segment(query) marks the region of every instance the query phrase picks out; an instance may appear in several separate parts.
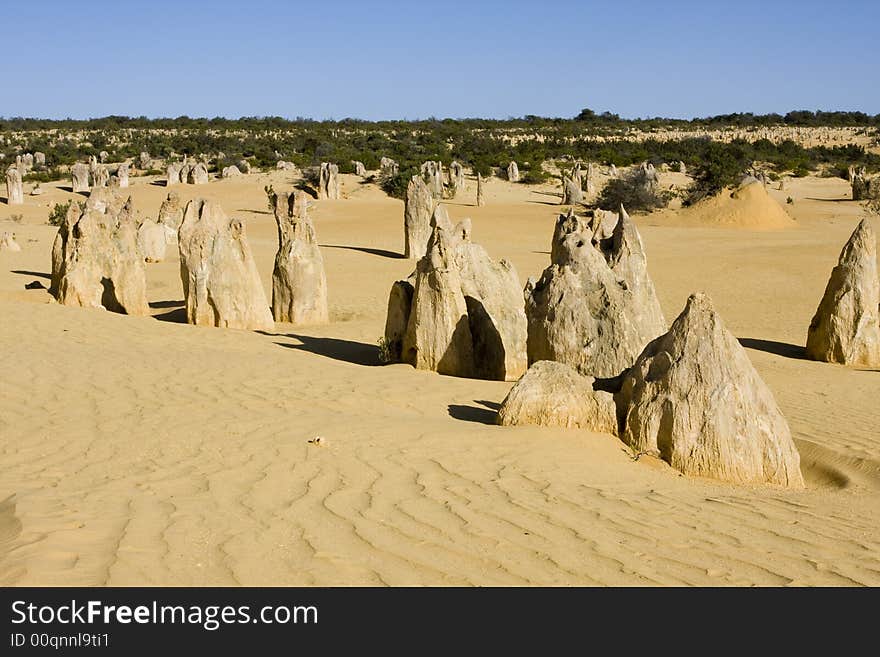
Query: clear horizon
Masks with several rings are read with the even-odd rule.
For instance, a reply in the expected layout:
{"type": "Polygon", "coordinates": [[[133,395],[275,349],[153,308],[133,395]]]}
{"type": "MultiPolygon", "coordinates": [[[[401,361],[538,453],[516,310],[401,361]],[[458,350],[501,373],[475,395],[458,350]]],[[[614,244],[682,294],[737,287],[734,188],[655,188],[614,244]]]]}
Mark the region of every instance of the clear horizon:
{"type": "Polygon", "coordinates": [[[549,8],[515,0],[400,7],[394,2],[358,3],[342,0],[326,7],[254,0],[250,2],[174,3],[161,0],[142,6],[99,0],[80,6],[54,0],[31,5],[17,4],[3,10],[7,24],[18,28],[7,35],[6,101],[0,108],[2,116],[53,119],[88,119],[113,115],[151,118],[280,116],[286,118],[392,120],[439,118],[514,118],[530,115],[570,118],[587,106],[597,112],[609,111],[627,119],[656,117],[688,119],[732,113],[781,114],[795,110],[858,111],[880,114],[880,92],[871,77],[880,66],[880,50],[873,32],[880,19],[880,2],[850,2],[832,9],[820,2],[739,3],[735,9],[674,0],[661,5],[636,3],[560,2],[549,8]]]}

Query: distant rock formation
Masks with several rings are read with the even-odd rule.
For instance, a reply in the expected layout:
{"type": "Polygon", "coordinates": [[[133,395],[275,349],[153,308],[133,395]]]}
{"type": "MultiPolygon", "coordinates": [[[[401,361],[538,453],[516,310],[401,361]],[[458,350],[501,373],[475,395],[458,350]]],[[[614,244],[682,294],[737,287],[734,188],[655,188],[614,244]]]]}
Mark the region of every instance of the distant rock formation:
{"type": "Polygon", "coordinates": [[[435,199],[439,200],[443,197],[442,162],[428,161],[422,164],[421,169],[421,173],[423,178],[435,199]]]}
{"type": "Polygon", "coordinates": [[[110,176],[108,167],[102,164],[97,164],[92,171],[92,187],[95,188],[105,187],[108,185],[110,176]]]}
{"type": "Polygon", "coordinates": [[[278,231],[279,248],[276,254],[273,273],[272,313],[275,321],[304,325],[325,323],[329,321],[327,294],[327,285],[323,261],[315,231],[307,212],[307,201],[305,192],[299,192],[301,199],[284,193],[276,195],[274,202],[274,213],[278,231]]]}
{"type": "Polygon", "coordinates": [[[637,229],[622,207],[611,239],[594,239],[593,229],[571,212],[558,218],[551,247],[551,266],[546,269],[537,284],[529,279],[525,292],[528,323],[528,356],[530,364],[542,360],[552,360],[566,363],[585,375],[603,378],[616,376],[631,365],[647,343],[665,331],[666,326],[653,285],[648,275],[646,257],[637,229]]]}
{"type": "Polygon", "coordinates": [[[16,242],[14,233],[8,232],[3,232],[0,236],[0,251],[20,252],[22,247],[16,242]]]}
{"type": "Polygon", "coordinates": [[[182,165],[178,163],[170,163],[166,168],[166,187],[174,186],[181,182],[181,175],[182,165]]]}
{"type": "Polygon", "coordinates": [[[477,181],[476,204],[477,207],[485,207],[485,200],[483,192],[483,182],[481,174],[478,171],[477,176],[477,181]]]}
{"type": "Polygon", "coordinates": [[[520,182],[520,175],[517,163],[515,161],[511,161],[507,168],[507,177],[510,182],[520,182]]]}
{"type": "Polygon", "coordinates": [[[465,189],[465,178],[464,167],[456,161],[452,161],[447,169],[448,183],[448,187],[451,191],[453,197],[465,189]]]}
{"type": "Polygon", "coordinates": [[[118,187],[122,189],[130,187],[129,170],[129,162],[122,162],[118,167],[116,172],[116,176],[118,183],[118,187]]]}
{"type": "Polygon", "coordinates": [[[185,296],[187,320],[190,324],[256,330],[273,330],[274,324],[268,302],[246,236],[242,220],[228,218],[218,203],[197,199],[187,204],[178,234],[182,282],[185,296]]]}
{"type": "Polygon", "coordinates": [[[399,164],[393,159],[383,156],[380,160],[380,171],[383,176],[396,176],[399,172],[399,164]]]}
{"type": "Polygon", "coordinates": [[[685,474],[745,483],[769,483],[798,488],[804,487],[799,457],[786,422],[769,389],[755,370],[739,342],[724,326],[706,294],[693,294],[666,334],[651,342],[624,376],[617,398],[622,440],[636,452],[654,454],[685,474]]]}
{"type": "Polygon", "coordinates": [[[145,151],[141,151],[138,157],[138,168],[142,170],[148,170],[152,168],[152,160],[150,154],[145,151]]]}
{"type": "Polygon", "coordinates": [[[351,163],[356,175],[362,177],[367,177],[367,171],[365,166],[363,162],[357,161],[352,161],[351,163]]]}
{"type": "Polygon", "coordinates": [[[77,193],[87,192],[90,190],[89,181],[90,172],[88,165],[81,163],[76,163],[70,169],[72,184],[72,192],[77,193]]]}
{"type": "Polygon", "coordinates": [[[583,195],[579,184],[568,177],[563,177],[563,192],[561,204],[564,205],[571,205],[583,203],[583,195]]]}
{"type": "Polygon", "coordinates": [[[221,172],[221,178],[225,179],[234,177],[238,177],[242,176],[242,173],[236,165],[232,165],[223,168],[221,172]]]}
{"type": "Polygon", "coordinates": [[[179,196],[174,190],[167,194],[166,198],[161,204],[158,215],[157,222],[162,224],[172,231],[175,236],[183,220],[184,211],[181,206],[179,196]]]}
{"type": "Polygon", "coordinates": [[[320,166],[318,198],[335,200],[340,198],[340,194],[338,176],[338,165],[324,162],[320,166]]]}
{"type": "Polygon", "coordinates": [[[21,171],[15,166],[10,166],[6,171],[6,177],[7,205],[19,205],[24,203],[23,198],[23,191],[21,171]]]}
{"type": "Polygon", "coordinates": [[[187,180],[188,184],[207,184],[209,181],[209,177],[206,165],[202,162],[198,162],[189,169],[187,175],[187,180]]]}
{"type": "Polygon", "coordinates": [[[875,233],[867,219],[863,218],[843,248],[837,266],[833,269],[822,298],[808,329],[806,351],[808,357],[815,360],[865,367],[880,367],[880,282],[877,265],[877,242],[875,233]]]}

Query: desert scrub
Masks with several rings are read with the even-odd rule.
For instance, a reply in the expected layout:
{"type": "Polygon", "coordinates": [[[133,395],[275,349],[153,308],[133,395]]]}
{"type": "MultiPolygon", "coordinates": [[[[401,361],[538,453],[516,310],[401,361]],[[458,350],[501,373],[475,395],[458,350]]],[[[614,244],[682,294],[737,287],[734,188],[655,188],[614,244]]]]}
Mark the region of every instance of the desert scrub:
{"type": "Polygon", "coordinates": [[[649,211],[667,206],[672,195],[655,187],[646,186],[642,172],[638,169],[626,173],[617,178],[613,178],[608,181],[602,190],[596,204],[600,208],[607,210],[615,211],[622,205],[629,211],[649,211]]]}
{"type": "Polygon", "coordinates": [[[49,225],[59,226],[63,223],[72,202],[71,200],[65,203],[56,203],[49,214],[48,221],[49,225]]]}

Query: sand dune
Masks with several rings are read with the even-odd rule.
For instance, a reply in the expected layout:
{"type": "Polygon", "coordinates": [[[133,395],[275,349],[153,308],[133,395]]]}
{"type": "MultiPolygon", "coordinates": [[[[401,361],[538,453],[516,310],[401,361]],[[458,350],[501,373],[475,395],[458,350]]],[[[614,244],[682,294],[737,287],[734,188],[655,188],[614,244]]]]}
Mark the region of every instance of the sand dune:
{"type": "MultiPolygon", "coordinates": [[[[0,253],[0,308],[4,366],[0,382],[0,583],[7,585],[498,585],[521,584],[568,585],[880,585],[880,408],[880,373],[805,361],[801,344],[838,252],[861,214],[857,204],[845,200],[845,181],[810,179],[792,181],[783,196],[793,196],[794,229],[771,232],[662,224],[662,215],[638,219],[665,316],[676,317],[690,291],[705,289],[777,398],[800,449],[807,490],[795,491],[687,478],[649,456],[635,461],[615,437],[573,430],[493,426],[494,412],[512,384],[445,377],[399,365],[379,367],[376,341],[382,332],[389,286],[414,268],[403,258],[402,203],[345,175],[342,201],[318,201],[312,211],[328,275],[331,324],[303,329],[282,323],[266,334],[182,325],[182,292],[176,255],[147,269],[151,319],[54,305],[44,290],[24,290],[25,282],[46,281],[55,229],[45,225],[47,205],[74,195],[49,185],[22,207],[0,209],[0,230],[15,230],[22,253],[0,253]]],[[[492,179],[486,186],[487,206],[473,208],[474,181],[463,197],[448,204],[451,218],[472,217],[474,241],[514,263],[523,281],[546,267],[557,200],[550,185],[537,190],[492,179]]],[[[243,217],[264,285],[269,291],[276,232],[261,188],[271,182],[277,190],[293,183],[289,174],[274,173],[175,188],[184,200],[201,195],[220,201],[229,215],[243,217]]],[[[166,189],[135,178],[131,193],[141,214],[155,216],[166,189]]]]}

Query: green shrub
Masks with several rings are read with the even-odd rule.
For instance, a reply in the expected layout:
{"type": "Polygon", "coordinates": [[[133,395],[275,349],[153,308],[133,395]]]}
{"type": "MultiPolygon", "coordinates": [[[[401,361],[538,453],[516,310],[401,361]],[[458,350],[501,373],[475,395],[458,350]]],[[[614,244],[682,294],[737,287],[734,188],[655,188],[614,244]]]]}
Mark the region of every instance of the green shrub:
{"type": "Polygon", "coordinates": [[[521,176],[520,181],[524,184],[538,184],[545,183],[550,178],[550,174],[545,171],[543,167],[543,161],[538,161],[530,163],[528,170],[521,176]]]}
{"type": "Polygon", "coordinates": [[[53,226],[60,226],[64,221],[68,211],[73,201],[69,201],[65,203],[56,203],[50,213],[48,219],[48,223],[53,226]]]}
{"type": "Polygon", "coordinates": [[[412,168],[402,169],[395,175],[391,176],[385,176],[380,179],[380,186],[385,193],[394,198],[403,199],[406,197],[406,191],[409,183],[413,176],[419,173],[413,166],[412,168]]]}
{"type": "Polygon", "coordinates": [[[644,184],[643,173],[638,169],[633,171],[629,171],[617,178],[609,179],[600,194],[596,202],[597,207],[607,210],[617,211],[621,204],[628,210],[633,211],[649,211],[667,206],[671,196],[655,187],[649,187],[644,184]]]}
{"type": "Polygon", "coordinates": [[[688,190],[685,200],[686,205],[692,204],[701,199],[719,192],[724,188],[738,185],[746,169],[751,165],[752,161],[747,150],[740,148],[727,148],[722,144],[713,143],[708,150],[703,161],[696,166],[693,171],[694,182],[688,190]]]}

